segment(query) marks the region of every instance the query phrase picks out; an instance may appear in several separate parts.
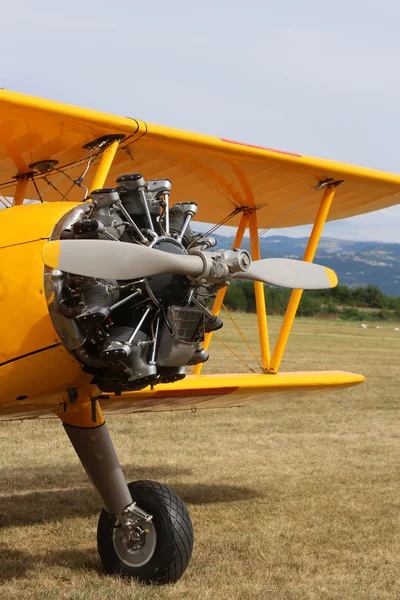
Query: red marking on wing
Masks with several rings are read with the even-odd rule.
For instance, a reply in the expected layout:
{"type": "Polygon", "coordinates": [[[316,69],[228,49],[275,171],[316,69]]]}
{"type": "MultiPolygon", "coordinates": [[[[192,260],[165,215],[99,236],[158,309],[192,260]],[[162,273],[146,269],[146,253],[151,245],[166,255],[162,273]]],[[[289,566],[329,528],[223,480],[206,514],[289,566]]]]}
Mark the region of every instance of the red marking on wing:
{"type": "Polygon", "coordinates": [[[239,386],[232,386],[228,387],[224,387],[201,389],[188,389],[169,391],[171,390],[164,390],[156,392],[156,397],[165,397],[188,396],[198,396],[223,395],[231,393],[237,390],[239,386]]]}
{"type": "Polygon", "coordinates": [[[303,156],[297,153],[296,153],[280,150],[275,149],[267,147],[244,143],[228,139],[221,138],[220,137],[221,141],[230,143],[243,146],[259,149],[266,150],[268,151],[286,155],[298,157],[299,157],[303,156]]]}

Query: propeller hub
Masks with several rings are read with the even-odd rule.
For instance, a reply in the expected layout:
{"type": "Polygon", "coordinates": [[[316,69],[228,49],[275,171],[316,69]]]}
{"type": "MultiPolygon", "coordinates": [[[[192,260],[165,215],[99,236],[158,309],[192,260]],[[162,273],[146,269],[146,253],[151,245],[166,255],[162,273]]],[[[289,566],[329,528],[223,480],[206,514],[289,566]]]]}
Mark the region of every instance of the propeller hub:
{"type": "MultiPolygon", "coordinates": [[[[157,300],[178,303],[182,298],[182,292],[190,287],[190,284],[186,276],[177,274],[159,274],[148,277],[149,286],[157,300]]],[[[181,255],[186,255],[187,253],[183,246],[173,238],[167,238],[157,243],[154,247],[155,249],[172,254],[181,255]]]]}

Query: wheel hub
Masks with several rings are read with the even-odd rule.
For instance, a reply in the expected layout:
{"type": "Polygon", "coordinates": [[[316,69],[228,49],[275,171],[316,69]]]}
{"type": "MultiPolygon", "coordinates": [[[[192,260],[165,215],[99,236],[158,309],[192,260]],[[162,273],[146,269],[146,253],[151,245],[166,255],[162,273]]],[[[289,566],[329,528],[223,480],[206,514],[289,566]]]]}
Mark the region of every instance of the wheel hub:
{"type": "Polygon", "coordinates": [[[153,556],[156,546],[156,539],[157,539],[155,527],[153,523],[148,523],[145,530],[137,526],[129,534],[120,527],[114,528],[113,536],[114,548],[120,560],[128,566],[140,567],[148,562],[153,556]]]}
{"type": "Polygon", "coordinates": [[[152,522],[152,517],[143,511],[135,504],[128,507],[117,523],[113,530],[113,542],[116,553],[122,562],[131,567],[139,567],[147,563],[153,555],[156,547],[157,538],[155,526],[152,522]]]}

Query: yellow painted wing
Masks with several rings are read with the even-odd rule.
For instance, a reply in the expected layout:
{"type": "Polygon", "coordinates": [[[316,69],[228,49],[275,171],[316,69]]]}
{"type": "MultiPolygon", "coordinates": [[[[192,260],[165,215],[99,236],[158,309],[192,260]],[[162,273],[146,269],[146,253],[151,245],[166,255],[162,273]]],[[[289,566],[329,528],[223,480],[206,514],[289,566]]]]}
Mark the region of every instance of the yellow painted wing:
{"type": "Polygon", "coordinates": [[[245,406],[251,404],[261,404],[277,397],[282,398],[292,397],[300,398],[308,395],[347,388],[363,382],[365,378],[361,375],[340,371],[329,371],[325,372],[295,372],[279,373],[275,375],[255,374],[237,374],[194,376],[188,376],[183,380],[174,384],[157,385],[153,391],[148,388],[140,391],[123,393],[121,397],[111,396],[105,396],[101,403],[102,408],[105,413],[125,412],[165,411],[213,408],[221,408],[245,406]]]}
{"type": "MultiPolygon", "coordinates": [[[[15,187],[15,176],[31,171],[29,165],[41,160],[58,160],[57,168],[68,173],[69,179],[58,171],[47,174],[47,179],[55,184],[57,189],[49,185],[42,176],[38,176],[37,183],[44,200],[59,201],[71,186],[71,181],[82,173],[86,164],[87,152],[82,145],[107,134],[120,134],[124,136],[106,184],[114,185],[116,178],[123,173],[141,172],[146,179],[166,177],[173,181],[172,198],[174,202],[188,200],[197,202],[199,206],[198,220],[218,222],[236,208],[243,206],[263,205],[258,214],[258,227],[279,227],[299,225],[314,222],[321,195],[315,192],[306,202],[298,204],[318,182],[331,178],[345,181],[338,189],[328,220],[340,219],[392,206],[400,202],[400,176],[396,175],[271,149],[251,146],[223,139],[147,124],[139,120],[114,116],[6,91],[0,89],[0,194],[12,197],[15,187]]],[[[75,186],[67,196],[69,201],[78,201],[84,197],[83,190],[75,186]]],[[[98,158],[96,157],[88,173],[86,185],[90,184],[98,158]]],[[[31,182],[26,194],[29,199],[38,196],[31,182]]],[[[238,224],[238,217],[234,217],[229,224],[238,224]]]]}
{"type": "MultiPolygon", "coordinates": [[[[284,399],[289,397],[300,398],[313,394],[343,389],[362,383],[366,379],[361,375],[340,371],[328,371],[324,372],[291,372],[273,375],[257,374],[229,374],[221,375],[189,376],[180,382],[157,385],[152,391],[149,387],[140,391],[124,393],[120,396],[103,394],[100,401],[103,410],[106,414],[113,413],[155,411],[155,412],[212,408],[221,408],[241,406],[252,404],[261,404],[277,397],[284,399]]],[[[52,411],[58,411],[62,408],[55,392],[51,397],[33,397],[0,405],[0,420],[20,419],[47,415],[52,411]]]]}

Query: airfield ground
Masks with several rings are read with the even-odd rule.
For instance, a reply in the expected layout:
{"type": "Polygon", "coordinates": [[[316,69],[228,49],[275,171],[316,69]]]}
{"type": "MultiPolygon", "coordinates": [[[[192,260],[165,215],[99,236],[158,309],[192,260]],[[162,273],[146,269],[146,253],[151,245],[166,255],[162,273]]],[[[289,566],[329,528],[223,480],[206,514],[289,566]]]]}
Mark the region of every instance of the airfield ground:
{"type": "MultiPolygon", "coordinates": [[[[285,370],[341,369],[367,374],[368,382],[345,392],[299,400],[266,400],[265,405],[252,408],[108,417],[108,424],[128,480],[147,478],[163,481],[175,489],[188,505],[195,528],[195,550],[189,567],[179,584],[166,587],[145,587],[103,575],[96,549],[96,527],[100,503],[57,420],[0,423],[0,597],[5,599],[140,600],[304,600],[393,600],[400,597],[400,451],[399,386],[400,333],[388,325],[378,330],[348,323],[299,320],[295,325],[283,366],[285,370]]],[[[245,371],[244,367],[215,341],[207,372],[245,371]]],[[[227,318],[223,337],[254,366],[227,318]]],[[[254,316],[239,315],[237,319],[254,347],[256,339],[254,316]]],[[[272,338],[276,336],[279,319],[271,319],[272,338]]]]}

